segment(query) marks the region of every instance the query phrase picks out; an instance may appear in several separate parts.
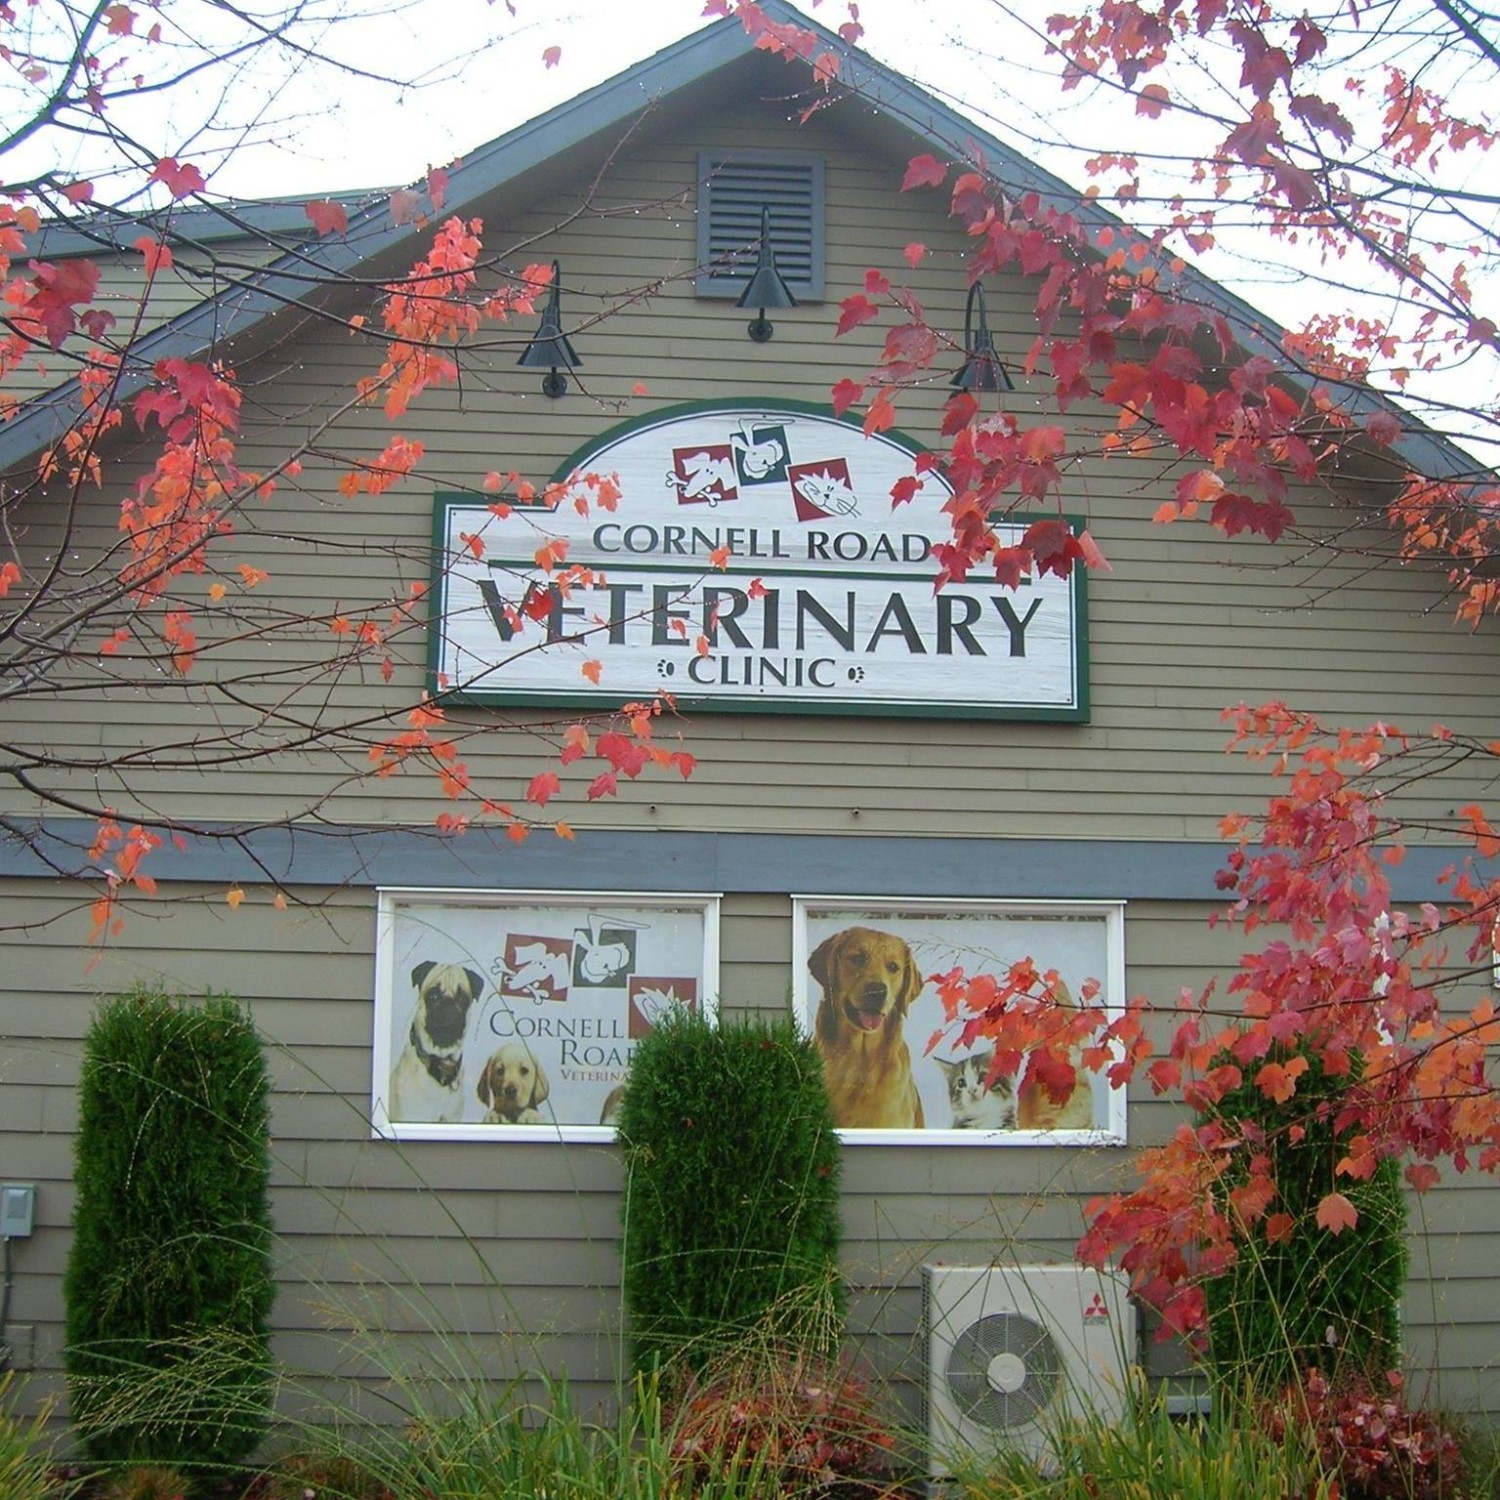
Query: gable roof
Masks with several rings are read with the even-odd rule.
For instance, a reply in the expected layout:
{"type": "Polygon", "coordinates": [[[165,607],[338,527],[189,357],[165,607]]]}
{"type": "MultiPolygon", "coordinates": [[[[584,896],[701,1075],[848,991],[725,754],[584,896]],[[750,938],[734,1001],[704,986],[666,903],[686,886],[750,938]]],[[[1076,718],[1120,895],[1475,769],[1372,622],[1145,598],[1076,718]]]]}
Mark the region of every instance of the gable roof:
{"type": "MultiPolygon", "coordinates": [[[[155,361],[237,345],[250,351],[283,316],[313,313],[308,290],[404,256],[409,264],[426,241],[425,222],[396,223],[389,191],[346,202],[347,231],[315,240],[301,202],[212,206],[174,214],[172,234],[200,244],[233,233],[266,236],[285,246],[273,260],[135,340],[119,386],[122,401],[146,385],[155,361]]],[[[715,22],[472,152],[449,173],[442,213],[458,213],[594,138],[627,128],[646,108],[669,102],[760,50],[737,18],[715,22]]],[[[808,30],[840,60],[838,88],[911,135],[913,147],[956,159],[978,155],[1012,195],[1034,193],[1087,228],[1134,236],[1132,226],[915,84],[780,0],[760,0],[769,19],[808,30]]],[[[1283,352],[1281,327],[1214,279],[1182,263],[1159,265],[1159,284],[1228,321],[1245,352],[1267,356],[1288,379],[1298,381],[1283,352]]],[[[1347,384],[1344,407],[1356,418],[1381,410],[1397,417],[1402,433],[1392,449],[1407,465],[1432,478],[1475,478],[1477,463],[1463,449],[1376,391],[1347,384]]],[[[78,410],[78,382],[71,379],[24,403],[0,430],[0,471],[9,470],[59,437],[78,410]]],[[[57,254],[131,243],[117,225],[98,224],[91,231],[51,229],[46,249],[57,254]]],[[[129,228],[152,227],[150,218],[118,221],[129,228]]]]}

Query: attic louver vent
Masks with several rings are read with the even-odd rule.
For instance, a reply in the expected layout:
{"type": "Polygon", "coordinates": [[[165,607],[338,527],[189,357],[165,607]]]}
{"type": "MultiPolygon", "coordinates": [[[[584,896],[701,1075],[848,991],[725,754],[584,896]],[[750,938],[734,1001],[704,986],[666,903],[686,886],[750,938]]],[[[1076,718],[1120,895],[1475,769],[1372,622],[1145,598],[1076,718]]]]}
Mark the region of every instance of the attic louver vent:
{"type": "Polygon", "coordinates": [[[737,298],[754,269],[762,206],[770,209],[771,235],[778,268],[798,300],[817,301],[823,299],[824,181],[822,158],[808,153],[762,152],[753,155],[703,152],[699,159],[698,265],[697,294],[703,297],[737,298]]]}

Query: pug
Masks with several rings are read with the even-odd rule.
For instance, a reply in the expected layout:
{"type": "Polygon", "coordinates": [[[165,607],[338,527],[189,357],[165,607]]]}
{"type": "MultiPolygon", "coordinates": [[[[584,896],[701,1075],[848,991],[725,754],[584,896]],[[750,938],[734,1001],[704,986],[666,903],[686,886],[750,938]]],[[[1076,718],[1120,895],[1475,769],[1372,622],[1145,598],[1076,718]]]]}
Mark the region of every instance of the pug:
{"type": "Polygon", "coordinates": [[[411,978],[417,996],[408,1037],[392,1074],[390,1108],[391,1120],[416,1123],[449,1123],[462,1121],[464,1105],[460,1084],[464,1043],[471,1009],[483,992],[485,982],[481,973],[458,965],[424,961],[413,968],[411,978]]]}

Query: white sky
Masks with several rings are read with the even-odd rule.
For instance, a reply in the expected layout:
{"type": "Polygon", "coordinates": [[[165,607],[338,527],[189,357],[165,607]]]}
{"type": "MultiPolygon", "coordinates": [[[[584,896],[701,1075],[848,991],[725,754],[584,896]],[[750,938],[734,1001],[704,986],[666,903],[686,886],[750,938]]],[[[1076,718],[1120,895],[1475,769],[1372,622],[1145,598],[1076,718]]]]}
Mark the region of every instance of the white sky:
{"type": "MultiPolygon", "coordinates": [[[[392,89],[313,70],[274,106],[287,122],[270,130],[272,140],[227,162],[211,182],[215,191],[234,196],[279,196],[406,183],[632,65],[705,24],[701,0],[575,0],[553,8],[534,0],[514,0],[514,18],[500,0],[418,0],[399,15],[347,22],[328,32],[328,50],[372,70],[398,71],[412,78],[430,72],[449,81],[393,95],[392,89]],[[555,45],[561,52],[556,67],[544,66],[544,52],[555,45]]],[[[954,44],[959,35],[997,50],[1018,51],[1017,27],[982,0],[862,0],[863,47],[931,88],[944,79],[958,87],[958,100],[982,106],[987,92],[981,67],[954,44]]],[[[804,11],[833,30],[848,17],[843,0],[796,0],[804,11]]],[[[1055,3],[1036,4],[1039,25],[1055,3]]]]}

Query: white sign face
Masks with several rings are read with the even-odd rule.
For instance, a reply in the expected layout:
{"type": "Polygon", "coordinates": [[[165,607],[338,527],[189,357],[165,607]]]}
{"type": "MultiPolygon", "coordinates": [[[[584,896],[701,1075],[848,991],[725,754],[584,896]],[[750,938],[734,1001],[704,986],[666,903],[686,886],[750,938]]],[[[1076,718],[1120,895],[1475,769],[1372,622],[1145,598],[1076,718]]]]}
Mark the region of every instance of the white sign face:
{"type": "Polygon", "coordinates": [[[414,890],[383,890],[379,896],[373,1050],[372,1122],[377,1135],[406,1139],[612,1140],[614,1121],[635,1043],[676,1007],[717,1016],[717,897],[414,890]]]}
{"type": "Polygon", "coordinates": [[[1119,1015],[1125,980],[1123,906],[1117,902],[1039,902],[848,897],[794,897],[793,994],[799,1019],[823,1060],[836,1122],[845,1141],[854,1144],[918,1142],[957,1145],[1124,1144],[1127,1098],[1101,1075],[1078,1069],[1071,1094],[1054,1099],[1023,1059],[1017,1072],[998,1072],[994,1045],[981,1038],[965,1048],[939,997],[939,978],[958,969],[968,979],[1003,975],[1025,958],[1057,976],[1056,1001],[1065,1008],[1098,986],[1096,1000],[1112,1019],[1119,1015]]]}
{"type": "MultiPolygon", "coordinates": [[[[437,687],[466,701],[595,706],[671,693],[683,708],[1083,720],[1088,715],[1083,660],[1084,575],[1030,577],[1013,590],[977,575],[937,590],[934,548],[949,538],[947,482],[905,445],[808,407],[742,404],[674,409],[614,430],[570,460],[568,473],[613,475],[621,494],[611,510],[592,501],[582,514],[569,497],[553,511],[516,507],[505,515],[469,497],[440,497],[435,529],[439,556],[433,669],[437,687]],[[589,570],[584,582],[562,582],[536,560],[551,538],[566,543],[562,566],[589,570]]],[[[996,524],[1003,541],[1018,542],[1027,521],[996,524]]]]}

